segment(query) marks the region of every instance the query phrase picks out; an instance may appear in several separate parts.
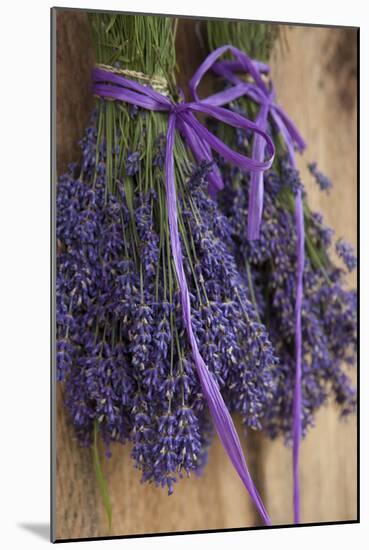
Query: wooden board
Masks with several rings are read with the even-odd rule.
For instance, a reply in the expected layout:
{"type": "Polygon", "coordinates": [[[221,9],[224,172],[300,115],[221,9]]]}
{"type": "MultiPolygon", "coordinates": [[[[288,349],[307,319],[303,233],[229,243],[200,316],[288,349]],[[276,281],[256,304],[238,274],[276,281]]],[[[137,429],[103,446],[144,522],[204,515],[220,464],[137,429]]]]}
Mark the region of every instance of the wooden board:
{"type": "MultiPolygon", "coordinates": [[[[66,418],[62,400],[62,389],[58,387],[57,430],[56,532],[57,539],[101,536],[231,528],[257,525],[258,519],[246,493],[231,466],[218,440],[214,442],[204,476],[200,479],[183,480],[177,485],[173,496],[167,497],[166,492],[139,482],[139,473],[133,469],[129,448],[114,447],[113,456],[105,464],[114,513],[112,529],[109,533],[96,485],[90,451],[78,447],[66,418]]],[[[356,38],[356,32],[317,28],[295,27],[285,29],[273,55],[273,75],[280,103],[286,108],[308,142],[309,149],[305,159],[299,162],[312,206],[323,213],[328,224],[352,243],[356,243],[356,38]],[[317,160],[321,168],[335,183],[335,189],[328,197],[320,193],[306,171],[306,160],[317,160]]],[[[351,419],[346,423],[339,422],[335,408],[328,406],[318,415],[316,426],[302,446],[302,521],[308,522],[356,519],[356,419],[351,419]]],[[[89,72],[94,60],[85,14],[63,10],[58,13],[57,22],[57,149],[58,172],[62,173],[70,161],[77,160],[76,145],[87,122],[93,102],[89,90],[89,72]]],[[[250,434],[243,443],[257,485],[261,491],[274,523],[288,523],[292,521],[291,452],[279,442],[271,442],[259,434],[250,434]]],[[[195,40],[196,35],[193,22],[188,20],[181,23],[178,43],[180,63],[186,78],[192,74],[201,58],[201,51],[195,40]],[[195,44],[191,50],[187,44],[195,44]]],[[[353,276],[350,282],[356,284],[353,276]]]]}

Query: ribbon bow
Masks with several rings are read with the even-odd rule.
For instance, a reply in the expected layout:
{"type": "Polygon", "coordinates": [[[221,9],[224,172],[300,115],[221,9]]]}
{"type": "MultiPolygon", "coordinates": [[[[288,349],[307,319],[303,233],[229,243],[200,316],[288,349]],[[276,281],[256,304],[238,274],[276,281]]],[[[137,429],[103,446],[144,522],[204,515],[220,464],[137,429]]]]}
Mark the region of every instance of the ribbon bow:
{"type": "MultiPolygon", "coordinates": [[[[247,96],[261,106],[255,122],[262,130],[266,131],[268,116],[270,116],[283,138],[287,149],[291,165],[296,168],[294,144],[301,153],[306,145],[293,122],[279,105],[275,104],[275,91],[271,81],[268,88],[262,77],[262,73],[269,73],[269,66],[258,61],[253,61],[243,52],[231,46],[223,46],[213,51],[195,73],[190,83],[190,89],[194,98],[198,99],[196,88],[205,70],[209,69],[230,82],[233,86],[225,91],[210,97],[207,101],[213,105],[224,105],[243,96],[247,96]],[[218,58],[229,49],[238,61],[229,61],[217,62],[218,58]],[[248,73],[254,81],[250,83],[244,81],[237,76],[237,72],[248,73]]],[[[293,401],[293,491],[294,519],[295,523],[300,523],[299,455],[301,435],[301,411],[302,403],[301,384],[302,338],[301,315],[303,292],[304,247],[304,224],[302,196],[300,188],[295,195],[295,222],[297,239],[296,252],[297,259],[296,282],[295,315],[295,360],[296,364],[294,396],[293,401]]],[[[253,240],[259,238],[263,206],[263,172],[251,172],[249,195],[248,224],[248,239],[253,240]]],[[[252,153],[252,158],[256,161],[264,158],[265,150],[265,142],[259,138],[260,134],[255,136],[252,153]]]]}
{"type": "MultiPolygon", "coordinates": [[[[210,97],[205,101],[213,106],[220,106],[225,105],[243,96],[247,96],[260,105],[260,110],[256,119],[256,123],[259,128],[266,132],[268,115],[272,117],[274,123],[284,139],[291,161],[295,166],[294,155],[294,143],[301,152],[305,148],[306,144],[292,121],[279,105],[275,104],[275,91],[273,86],[268,87],[262,78],[261,73],[269,73],[269,66],[263,63],[251,60],[245,53],[232,46],[225,45],[213,51],[195,73],[190,82],[189,88],[194,99],[198,101],[197,87],[204,73],[211,70],[228,81],[234,86],[210,97]],[[228,50],[235,56],[238,61],[230,61],[216,62],[228,50]],[[236,73],[238,72],[248,73],[253,79],[253,83],[244,82],[236,73]]],[[[251,175],[249,198],[248,225],[248,240],[259,239],[263,205],[263,171],[254,171],[251,175]]],[[[253,161],[261,161],[265,154],[265,140],[261,139],[259,133],[255,138],[252,153],[253,161]]]]}
{"type": "MultiPolygon", "coordinates": [[[[96,95],[106,98],[120,100],[153,111],[168,112],[168,122],[166,140],[165,171],[166,201],[172,253],[179,284],[183,317],[191,348],[193,358],[202,388],[219,437],[230,459],[256,506],[265,524],[270,525],[270,519],[250,475],[235,426],[225,404],[217,383],[201,356],[192,325],[189,293],[183,265],[183,260],[177,221],[177,205],[173,150],[176,129],[181,133],[198,161],[212,159],[211,150],[215,150],[228,161],[245,171],[260,172],[270,168],[274,157],[274,146],[270,136],[255,123],[236,113],[212,103],[211,98],[189,102],[175,103],[167,97],[152,89],[115,73],[97,67],[93,72],[93,90],[96,95]],[[269,155],[267,160],[261,159],[249,158],[231,149],[197,120],[193,113],[203,113],[234,127],[252,131],[265,141],[265,145],[269,155]]],[[[210,191],[222,188],[223,184],[218,170],[214,168],[211,174],[210,191]]],[[[200,67],[207,71],[208,57],[200,67]]]]}

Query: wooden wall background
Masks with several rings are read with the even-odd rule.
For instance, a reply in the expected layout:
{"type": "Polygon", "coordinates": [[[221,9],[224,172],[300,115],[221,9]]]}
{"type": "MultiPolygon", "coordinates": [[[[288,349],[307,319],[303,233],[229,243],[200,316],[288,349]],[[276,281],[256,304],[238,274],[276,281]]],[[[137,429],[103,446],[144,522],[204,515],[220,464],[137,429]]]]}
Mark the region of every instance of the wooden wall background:
{"type": "MultiPolygon", "coordinates": [[[[113,509],[113,526],[109,533],[96,485],[90,451],[78,448],[63,410],[62,389],[58,387],[57,403],[56,539],[249,527],[259,523],[247,494],[227,458],[218,440],[214,440],[204,478],[184,480],[177,485],[173,496],[168,497],[166,492],[140,483],[140,475],[132,466],[128,448],[113,448],[113,458],[105,462],[113,509]]],[[[309,149],[299,163],[309,195],[311,205],[324,214],[327,224],[356,246],[357,155],[356,48],[356,30],[296,27],[285,27],[272,55],[273,76],[280,104],[285,107],[309,144],[309,149]],[[320,167],[335,183],[334,191],[328,196],[320,192],[306,170],[306,162],[317,160],[320,167]]],[[[356,418],[341,422],[334,405],[325,407],[317,417],[317,425],[302,444],[301,485],[303,522],[319,522],[357,519],[357,489],[356,484],[357,445],[356,418]]],[[[76,145],[88,120],[93,101],[89,91],[89,74],[94,61],[85,13],[63,10],[57,13],[57,171],[62,174],[69,162],[78,159],[76,145]]],[[[259,434],[250,434],[245,440],[245,450],[257,485],[261,492],[274,524],[292,523],[291,452],[280,442],[271,442],[259,434]]],[[[189,48],[189,44],[197,44],[193,20],[181,20],[178,41],[178,55],[184,80],[192,74],[203,56],[199,47],[189,48]]],[[[355,286],[356,280],[353,274],[349,283],[355,286]]]]}

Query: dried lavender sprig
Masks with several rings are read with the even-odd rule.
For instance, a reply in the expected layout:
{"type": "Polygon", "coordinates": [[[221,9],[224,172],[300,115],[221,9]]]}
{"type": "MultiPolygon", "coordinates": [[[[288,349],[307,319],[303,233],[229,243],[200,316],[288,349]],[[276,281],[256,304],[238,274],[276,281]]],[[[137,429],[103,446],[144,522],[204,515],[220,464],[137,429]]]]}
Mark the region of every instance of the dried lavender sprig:
{"type": "Polygon", "coordinates": [[[317,168],[317,164],[318,163],[314,162],[313,163],[309,163],[308,166],[310,172],[314,177],[321,190],[324,191],[328,192],[332,187],[332,182],[317,168]]]}

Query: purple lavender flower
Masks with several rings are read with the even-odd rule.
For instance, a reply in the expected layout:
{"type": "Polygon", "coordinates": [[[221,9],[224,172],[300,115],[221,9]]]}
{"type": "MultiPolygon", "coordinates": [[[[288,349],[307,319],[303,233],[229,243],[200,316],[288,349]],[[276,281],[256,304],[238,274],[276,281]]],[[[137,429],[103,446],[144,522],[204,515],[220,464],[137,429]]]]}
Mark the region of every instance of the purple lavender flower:
{"type": "Polygon", "coordinates": [[[140,204],[136,207],[135,216],[138,233],[141,242],[140,243],[141,261],[143,269],[148,277],[152,278],[156,275],[159,258],[159,236],[154,227],[152,194],[141,198],[140,204]]]}
{"type": "Polygon", "coordinates": [[[352,246],[348,243],[341,239],[336,243],[336,251],[339,256],[343,261],[347,268],[349,272],[353,271],[357,266],[357,259],[352,246]]]}
{"type": "Polygon", "coordinates": [[[314,244],[326,250],[330,247],[332,243],[332,239],[334,235],[334,230],[324,225],[323,216],[319,213],[313,212],[310,219],[311,223],[310,230],[310,235],[314,244]]]}
{"type": "Polygon", "coordinates": [[[137,173],[139,172],[140,162],[140,153],[138,152],[131,152],[127,154],[127,156],[125,166],[127,176],[133,176],[137,173]]]}
{"type": "Polygon", "coordinates": [[[75,352],[75,348],[68,339],[62,339],[60,338],[57,343],[57,357],[56,361],[57,375],[57,381],[64,381],[70,370],[73,364],[75,352]]]}
{"type": "Polygon", "coordinates": [[[160,168],[164,167],[165,156],[166,144],[166,136],[163,134],[159,134],[159,135],[155,140],[154,145],[154,149],[153,166],[160,168]]]}
{"type": "Polygon", "coordinates": [[[308,167],[310,172],[314,177],[321,190],[324,191],[328,192],[331,187],[332,187],[332,183],[323,173],[318,170],[316,161],[312,163],[308,164],[308,167]]]}
{"type": "Polygon", "coordinates": [[[304,187],[301,181],[300,174],[299,172],[290,162],[287,155],[283,157],[280,163],[281,173],[281,180],[285,186],[286,186],[291,190],[294,195],[296,195],[298,191],[302,192],[303,197],[305,193],[304,191],[304,187]]]}

